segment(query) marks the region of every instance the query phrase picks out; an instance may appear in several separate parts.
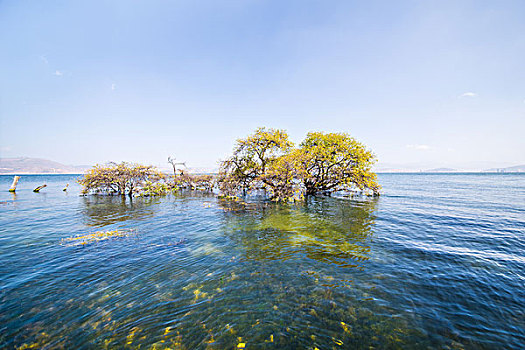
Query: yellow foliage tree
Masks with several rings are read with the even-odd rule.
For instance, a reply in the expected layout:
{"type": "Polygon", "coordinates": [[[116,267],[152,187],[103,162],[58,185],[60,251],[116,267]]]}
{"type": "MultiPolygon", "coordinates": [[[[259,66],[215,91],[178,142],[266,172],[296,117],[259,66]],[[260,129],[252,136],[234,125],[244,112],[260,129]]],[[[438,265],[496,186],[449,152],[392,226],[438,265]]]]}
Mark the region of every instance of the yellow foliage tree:
{"type": "Polygon", "coordinates": [[[306,138],[297,149],[288,138],[287,133],[282,130],[259,128],[251,135],[244,139],[238,140],[232,156],[222,163],[219,179],[219,187],[224,194],[231,196],[241,192],[245,195],[248,190],[265,189],[274,200],[281,200],[300,199],[307,195],[328,194],[338,191],[356,189],[371,191],[374,195],[378,195],[380,187],[377,183],[377,179],[371,168],[375,161],[375,156],[364,145],[345,133],[330,133],[314,132],[308,133],[306,138]]]}
{"type": "Polygon", "coordinates": [[[286,154],[293,148],[293,144],[288,138],[288,134],[282,130],[274,129],[258,128],[255,133],[244,139],[237,140],[236,146],[231,157],[221,163],[219,178],[219,186],[224,193],[230,195],[239,190],[245,193],[249,190],[254,189],[261,189],[265,188],[264,177],[268,165],[280,157],[286,154]]]}
{"type": "Polygon", "coordinates": [[[111,163],[107,165],[96,165],[91,169],[78,181],[83,187],[82,193],[90,193],[113,194],[123,195],[127,194],[131,196],[142,186],[147,182],[150,183],[158,181],[164,178],[164,175],[154,167],[124,162],[119,164],[111,163]]]}
{"type": "Polygon", "coordinates": [[[301,172],[300,177],[304,185],[307,195],[314,195],[318,193],[329,193],[340,190],[346,190],[355,187],[361,190],[371,190],[374,194],[378,194],[380,188],[377,182],[376,174],[370,170],[375,161],[375,156],[364,145],[345,133],[332,133],[312,132],[307,134],[306,139],[300,144],[298,161],[301,172]]]}

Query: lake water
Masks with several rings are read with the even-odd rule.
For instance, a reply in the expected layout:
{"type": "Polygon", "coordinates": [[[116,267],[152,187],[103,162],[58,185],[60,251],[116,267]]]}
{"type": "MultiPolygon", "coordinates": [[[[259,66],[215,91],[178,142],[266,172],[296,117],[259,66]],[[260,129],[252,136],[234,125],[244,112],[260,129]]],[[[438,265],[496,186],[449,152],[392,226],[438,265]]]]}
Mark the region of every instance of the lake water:
{"type": "Polygon", "coordinates": [[[525,345],[525,174],[380,174],[384,195],[379,198],[336,199],[332,198],[313,199],[304,204],[278,205],[255,201],[247,204],[224,202],[212,195],[188,193],[158,198],[81,197],[73,175],[22,176],[16,194],[7,192],[13,176],[0,176],[0,348],[50,348],[233,349],[244,345],[246,349],[363,349],[380,348],[419,349],[523,349],[525,345]],[[124,236],[97,241],[66,240],[73,237],[119,229],[124,236]],[[49,185],[38,194],[31,190],[45,181],[49,185]],[[70,191],[61,191],[67,182],[70,191]]]}

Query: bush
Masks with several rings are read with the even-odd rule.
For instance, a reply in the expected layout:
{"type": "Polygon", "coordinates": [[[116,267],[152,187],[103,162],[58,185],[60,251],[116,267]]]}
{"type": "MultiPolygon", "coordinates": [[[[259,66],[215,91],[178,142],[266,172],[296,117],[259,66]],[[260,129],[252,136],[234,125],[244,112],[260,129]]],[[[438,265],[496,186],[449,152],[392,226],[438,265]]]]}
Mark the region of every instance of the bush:
{"type": "Polygon", "coordinates": [[[127,194],[131,196],[143,187],[147,183],[155,183],[163,180],[165,176],[158,170],[151,166],[147,166],[123,162],[119,164],[113,163],[106,165],[97,165],[88,171],[78,183],[83,186],[82,194],[110,194],[125,195],[127,194]]]}
{"type": "Polygon", "coordinates": [[[179,189],[188,189],[192,190],[213,191],[216,182],[216,178],[212,175],[194,175],[185,173],[178,176],[174,176],[171,183],[172,187],[179,189]]]}

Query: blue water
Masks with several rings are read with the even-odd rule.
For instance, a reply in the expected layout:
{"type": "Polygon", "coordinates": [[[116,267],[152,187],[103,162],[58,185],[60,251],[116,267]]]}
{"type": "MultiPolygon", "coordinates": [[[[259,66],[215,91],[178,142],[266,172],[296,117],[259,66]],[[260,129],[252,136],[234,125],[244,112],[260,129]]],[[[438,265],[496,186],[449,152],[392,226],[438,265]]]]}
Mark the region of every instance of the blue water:
{"type": "Polygon", "coordinates": [[[379,179],[384,193],[379,199],[363,198],[345,199],[315,198],[303,204],[277,205],[254,200],[246,204],[224,202],[209,194],[185,193],[156,198],[81,197],[73,175],[22,176],[16,194],[7,192],[13,177],[0,175],[0,348],[110,348],[233,349],[243,342],[247,349],[336,349],[340,348],[525,349],[525,174],[380,174],[379,179]],[[72,244],[68,238],[119,229],[127,235],[84,244],[72,244]],[[49,185],[38,194],[31,190],[44,182],[49,185]],[[61,191],[67,182],[69,191],[61,191]]]}

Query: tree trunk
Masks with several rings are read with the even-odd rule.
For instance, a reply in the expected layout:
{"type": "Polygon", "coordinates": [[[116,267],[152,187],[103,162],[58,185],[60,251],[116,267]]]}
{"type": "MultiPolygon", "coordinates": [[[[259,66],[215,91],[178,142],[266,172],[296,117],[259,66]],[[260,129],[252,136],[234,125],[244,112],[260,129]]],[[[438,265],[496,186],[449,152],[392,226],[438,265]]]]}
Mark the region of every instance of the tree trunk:
{"type": "Polygon", "coordinates": [[[315,188],[316,187],[310,186],[306,186],[306,188],[305,195],[308,196],[314,196],[317,192],[315,188]]]}
{"type": "Polygon", "coordinates": [[[20,178],[20,176],[14,176],[13,182],[9,190],[9,192],[15,192],[16,190],[17,184],[20,178]]]}
{"type": "Polygon", "coordinates": [[[43,188],[47,187],[47,185],[45,184],[40,186],[39,186],[32,191],[34,192],[38,192],[43,188]]]}

